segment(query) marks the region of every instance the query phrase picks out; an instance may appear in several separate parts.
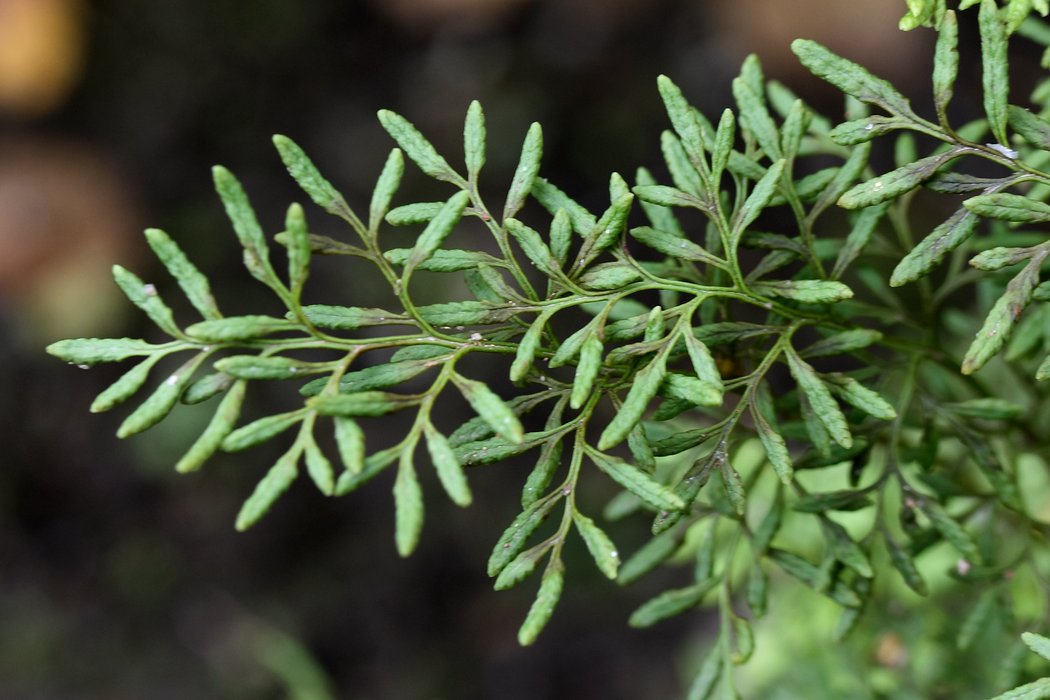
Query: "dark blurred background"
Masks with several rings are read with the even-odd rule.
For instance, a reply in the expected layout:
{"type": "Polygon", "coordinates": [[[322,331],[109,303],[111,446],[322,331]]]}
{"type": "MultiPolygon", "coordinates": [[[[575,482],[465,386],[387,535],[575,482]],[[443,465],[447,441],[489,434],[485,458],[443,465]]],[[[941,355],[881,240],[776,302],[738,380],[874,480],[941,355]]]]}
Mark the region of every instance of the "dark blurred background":
{"type": "MultiPolygon", "coordinates": [[[[211,412],[183,407],[158,428],[122,443],[111,437],[126,409],[94,417],[86,412],[92,398],[121,373],[115,366],[80,372],[43,355],[44,344],[70,335],[155,337],[112,283],[108,268],[116,261],[170,290],[139,235],[146,224],[167,229],[213,281],[224,309],[276,312],[273,302],[242,271],[234,238],[210,189],[209,166],[223,162],[242,178],[267,228],[277,231],[288,201],[303,200],[268,142],[274,132],[293,136],[355,207],[364,208],[390,143],[373,116],[383,106],[404,113],[454,162],[459,162],[463,114],[474,97],[486,107],[490,145],[485,181],[495,200],[508,180],[529,122],[543,122],[546,142],[543,173],[575,196],[598,207],[613,169],[630,177],[640,163],[660,173],[658,137],[665,124],[654,77],[665,72],[710,116],[730,104],[730,82],[747,52],[759,53],[767,70],[835,119],[842,101],[799,70],[787,46],[796,35],[815,38],[907,88],[924,90],[929,36],[896,32],[904,2],[814,0],[213,0],[150,1],[0,0],[0,367],[6,388],[0,406],[0,698],[352,698],[399,699],[666,698],[676,696],[706,624],[700,615],[639,632],[625,627],[628,610],[675,580],[665,573],[624,592],[600,577],[576,546],[569,555],[569,586],[552,624],[534,648],[519,649],[514,637],[536,584],[496,595],[483,572],[490,545],[513,516],[524,471],[511,467],[474,472],[475,507],[455,510],[428,481],[428,522],[417,556],[401,562],[394,551],[388,479],[343,499],[325,500],[301,481],[250,534],[236,535],[231,525],[240,503],[276,455],[271,449],[215,458],[199,475],[176,476],[170,468],[211,412]]],[[[378,290],[357,287],[330,264],[311,285],[310,295],[331,303],[379,304],[378,290]]],[[[622,550],[631,551],[645,535],[638,523],[609,528],[622,550]]],[[[338,237],[345,234],[314,209],[307,212],[315,229],[338,237]]],[[[414,173],[406,179],[401,202],[431,187],[414,173]]],[[[281,407],[290,399],[276,389],[255,399],[281,407]]]]}

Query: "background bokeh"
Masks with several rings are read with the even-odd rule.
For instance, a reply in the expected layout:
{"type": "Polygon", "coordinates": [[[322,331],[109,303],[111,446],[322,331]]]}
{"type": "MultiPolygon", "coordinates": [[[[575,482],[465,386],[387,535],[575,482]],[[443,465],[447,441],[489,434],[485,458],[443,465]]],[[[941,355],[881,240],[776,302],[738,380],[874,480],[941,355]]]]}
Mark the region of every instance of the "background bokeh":
{"type": "MultiPolygon", "coordinates": [[[[497,194],[510,175],[529,122],[543,122],[546,145],[543,172],[586,203],[600,203],[610,172],[658,165],[658,135],[665,126],[654,77],[667,72],[708,115],[730,104],[730,83],[746,53],[758,52],[768,74],[789,84],[834,119],[842,101],[798,69],[787,45],[796,35],[817,39],[912,91],[924,90],[929,36],[896,32],[903,2],[819,0],[209,0],[151,1],[0,0],[0,377],[0,698],[129,698],[668,698],[676,694],[710,623],[700,614],[640,632],[625,627],[627,612],[672,580],[662,573],[626,592],[605,581],[576,551],[567,591],[551,626],[534,648],[519,649],[514,635],[534,587],[495,595],[483,569],[490,545],[515,513],[521,470],[494,468],[474,475],[476,506],[461,512],[437,497],[428,500],[428,524],[417,556],[401,562],[392,544],[392,505],[384,481],[344,499],[327,500],[300,484],[249,534],[235,535],[231,524],[241,501],[276,455],[264,449],[215,459],[201,474],[177,477],[170,468],[207,416],[184,407],[162,426],[122,443],[112,437],[122,413],[89,416],[87,406],[121,368],[80,372],[43,355],[45,343],[75,334],[150,337],[155,333],[118,294],[108,269],[116,261],[165,287],[139,233],[146,224],[167,229],[211,278],[225,309],[265,311],[274,304],[240,268],[236,242],[210,189],[209,166],[222,162],[241,177],[266,225],[276,231],[287,203],[301,197],[269,145],[271,133],[292,135],[355,206],[364,204],[390,144],[373,116],[379,107],[394,108],[415,122],[452,161],[457,157],[466,105],[476,97],[485,105],[489,128],[488,187],[497,194]]],[[[310,295],[332,303],[368,303],[378,294],[328,264],[311,284],[310,295]]],[[[629,551],[644,534],[626,526],[609,531],[629,551]]],[[[310,221],[330,236],[343,234],[313,209],[310,221]]],[[[429,192],[421,176],[405,178],[409,195],[429,192]]],[[[263,406],[287,403],[278,389],[256,398],[263,406]]]]}

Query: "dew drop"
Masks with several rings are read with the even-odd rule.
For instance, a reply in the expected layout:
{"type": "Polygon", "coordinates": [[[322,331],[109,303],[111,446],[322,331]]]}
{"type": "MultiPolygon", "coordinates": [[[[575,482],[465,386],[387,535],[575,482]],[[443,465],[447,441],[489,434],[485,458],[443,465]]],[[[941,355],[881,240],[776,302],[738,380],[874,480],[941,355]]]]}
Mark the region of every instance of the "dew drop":
{"type": "Polygon", "coordinates": [[[872,123],[867,123],[864,128],[867,131],[872,131],[874,128],[874,124],[872,123]]]}
{"type": "Polygon", "coordinates": [[[145,284],[142,288],[142,293],[148,297],[153,297],[157,296],[157,291],[156,287],[152,284],[145,284]]]}
{"type": "Polygon", "coordinates": [[[882,181],[876,181],[873,186],[873,190],[877,192],[882,190],[884,186],[882,181]]]}
{"type": "Polygon", "coordinates": [[[177,374],[173,374],[168,377],[165,382],[168,385],[174,385],[178,383],[179,378],[177,374]]]}
{"type": "Polygon", "coordinates": [[[85,370],[90,369],[90,365],[86,364],[77,364],[76,366],[80,369],[85,370]]]}
{"type": "Polygon", "coordinates": [[[470,335],[470,340],[473,341],[483,341],[483,337],[479,332],[475,332],[470,335]]]}

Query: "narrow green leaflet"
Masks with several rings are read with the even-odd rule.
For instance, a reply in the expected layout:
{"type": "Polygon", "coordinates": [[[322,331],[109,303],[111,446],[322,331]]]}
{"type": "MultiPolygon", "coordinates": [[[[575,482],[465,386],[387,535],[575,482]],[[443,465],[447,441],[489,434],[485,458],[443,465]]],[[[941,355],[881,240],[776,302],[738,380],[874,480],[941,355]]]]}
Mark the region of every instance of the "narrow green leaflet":
{"type": "Polygon", "coordinates": [[[643,244],[655,250],[673,258],[695,262],[700,262],[722,268],[726,267],[726,262],[717,256],[710,253],[702,247],[676,234],[647,227],[638,227],[630,230],[630,235],[643,244]]]}
{"type": "Polygon", "coordinates": [[[175,468],[178,473],[188,473],[196,470],[221,447],[224,440],[233,429],[239,417],[246,390],[246,381],[237,381],[227,392],[208,425],[189,449],[176,464],[175,468]]]}
{"type": "Polygon", "coordinates": [[[359,474],[364,470],[366,453],[364,432],[354,419],[343,417],[334,417],[334,433],[339,454],[346,470],[352,474],[359,474]]]}
{"type": "MultiPolygon", "coordinates": [[[[437,248],[430,257],[417,265],[416,269],[437,272],[453,272],[476,269],[482,265],[493,266],[500,266],[504,265],[503,261],[487,253],[469,250],[442,248],[437,248]]],[[[392,248],[383,252],[384,257],[394,265],[405,265],[413,252],[412,248],[392,248]]]]}
{"type": "Polygon", "coordinates": [[[759,145],[770,159],[774,161],[781,159],[783,155],[780,145],[780,135],[761,94],[754,91],[747,81],[742,78],[735,78],[732,84],[732,91],[737,105],[741,123],[743,127],[752,133],[759,145]]]}
{"type": "MultiPolygon", "coordinates": [[[[515,216],[522,207],[527,197],[531,193],[539,171],[543,148],[543,138],[541,126],[537,123],[532,123],[528,131],[522,149],[518,164],[515,170],[505,203],[503,215],[504,220],[515,216]]],[[[576,204],[578,217],[586,219],[587,214],[576,204]]],[[[549,200],[557,199],[553,191],[549,193],[549,200]]],[[[559,208],[564,208],[568,211],[567,207],[556,206],[552,214],[559,208]]],[[[549,186],[551,190],[557,190],[553,186],[549,186]]]]}
{"type": "Polygon", "coordinates": [[[598,450],[606,450],[622,442],[633,427],[641,420],[648,405],[659,389],[666,373],[666,361],[670,346],[669,342],[645,368],[636,373],[633,383],[622,405],[616,415],[603,431],[598,442],[598,450]]]}
{"type": "Polygon", "coordinates": [[[893,565],[900,574],[906,585],[918,594],[924,596],[928,595],[928,587],[925,581],[907,550],[894,540],[888,533],[884,532],[884,539],[893,565]]]}
{"type": "Polygon", "coordinates": [[[470,200],[470,194],[464,190],[453,195],[431,221],[420,235],[404,267],[404,272],[406,276],[423,262],[429,259],[452,231],[462,216],[463,212],[470,200]]]}
{"type": "Polygon", "coordinates": [[[570,406],[574,409],[579,409],[586,403],[591,394],[595,380],[602,365],[602,358],[604,347],[597,334],[590,334],[584,341],[580,350],[576,373],[575,372],[570,399],[570,406]]]}
{"type": "Polygon", "coordinates": [[[387,215],[391,201],[400,184],[404,169],[404,161],[401,149],[393,148],[389,154],[376,184],[370,201],[369,214],[369,229],[374,232],[387,215]]]}
{"type": "Polygon", "coordinates": [[[628,623],[631,627],[640,628],[648,627],[658,622],[682,613],[699,605],[703,599],[719,582],[720,578],[711,578],[684,588],[666,591],[651,599],[635,610],[631,615],[628,623]]]}
{"type": "Polygon", "coordinates": [[[823,378],[839,397],[851,405],[878,419],[885,420],[894,420],[897,416],[895,408],[877,392],[866,387],[856,380],[846,375],[838,373],[823,374],[823,378]]]}
{"type": "Polygon", "coordinates": [[[304,214],[301,205],[293,204],[289,207],[286,218],[285,230],[288,252],[289,285],[294,294],[298,295],[301,291],[309,272],[311,249],[310,241],[304,214]]]}
{"type": "Polygon", "coordinates": [[[538,316],[529,327],[518,343],[514,359],[509,372],[510,379],[514,382],[520,382],[524,380],[533,365],[536,353],[542,343],[543,333],[555,309],[549,309],[538,316]]]}
{"type": "Polygon", "coordinates": [[[896,115],[914,118],[909,101],[888,82],[875,76],[859,65],[835,54],[817,42],[804,39],[796,39],[790,46],[803,65],[815,75],[830,83],[845,93],[854,97],[863,102],[870,103],[896,115]]]}
{"type": "Polygon", "coordinates": [[[476,182],[479,173],[485,163],[486,157],[486,129],[484,113],[481,104],[475,99],[468,108],[464,126],[464,152],[469,181],[476,182]]]}
{"type": "Polygon", "coordinates": [[[805,105],[801,99],[796,99],[792,104],[781,128],[781,147],[786,158],[792,159],[799,155],[802,141],[808,130],[812,119],[812,113],[805,105]]]}
{"type": "Polygon", "coordinates": [[[986,271],[992,271],[1016,264],[1030,258],[1034,251],[1029,248],[996,247],[983,251],[969,260],[969,264],[973,267],[986,271]]]}
{"type": "Polygon", "coordinates": [[[983,592],[971,611],[963,621],[958,634],[956,642],[959,649],[969,649],[981,633],[985,631],[993,620],[997,603],[998,591],[994,588],[988,588],[983,592]]]}
{"type": "Polygon", "coordinates": [[[735,513],[740,517],[744,514],[746,507],[746,497],[745,488],[740,474],[733,468],[728,460],[721,460],[719,465],[721,478],[724,490],[735,513]]]}
{"type": "Polygon", "coordinates": [[[802,393],[806,396],[814,413],[831,436],[840,446],[847,449],[852,446],[853,441],[845,418],[828,388],[812,367],[798,356],[794,349],[789,346],[786,352],[789,368],[802,393]]]}
{"type": "Polygon", "coordinates": [[[449,327],[501,323],[518,314],[521,309],[502,302],[480,301],[463,301],[428,305],[417,307],[419,314],[428,322],[439,327],[449,327]]]}
{"type": "Polygon", "coordinates": [[[221,449],[227,452],[234,452],[247,449],[270,439],[299,423],[303,420],[305,412],[302,408],[293,411],[264,417],[247,424],[229,433],[222,442],[221,449]]]}
{"type": "Polygon", "coordinates": [[[153,344],[141,339],[121,338],[83,338],[58,341],[47,346],[46,352],[68,363],[86,367],[101,363],[116,362],[132,357],[152,355],[166,346],[153,344]]]}
{"type": "Polygon", "coordinates": [[[494,590],[505,590],[514,586],[532,574],[540,562],[553,546],[553,541],[547,540],[519,554],[499,573],[494,584],[494,590]]]}
{"type": "Polygon", "coordinates": [[[625,229],[627,218],[634,200],[634,194],[626,193],[613,201],[594,226],[592,230],[585,234],[584,239],[573,270],[573,274],[586,267],[602,252],[611,247],[619,241],[625,229]]]}
{"type": "Polygon", "coordinates": [[[994,193],[970,198],[963,202],[964,206],[970,211],[981,216],[1012,222],[1025,223],[1039,223],[1050,221],[1050,205],[1024,196],[1005,193],[994,193]]]}
{"type": "Polygon", "coordinates": [[[777,495],[770,508],[755,529],[751,542],[751,549],[756,558],[764,554],[779,530],[783,520],[784,508],[784,502],[782,491],[778,490],[777,495]]]}
{"type": "Polygon", "coordinates": [[[452,169],[442,156],[441,157],[427,139],[406,119],[397,113],[387,110],[379,110],[378,117],[381,125],[410,159],[428,176],[460,186],[466,185],[461,176],[452,169]]]}
{"type": "Polygon", "coordinates": [[[282,456],[259,482],[251,495],[244,503],[236,519],[235,528],[239,531],[245,531],[253,525],[267,513],[275,501],[291,486],[298,474],[298,462],[301,451],[298,446],[294,446],[282,456]]]}
{"type": "Polygon", "coordinates": [[[484,383],[469,379],[453,372],[452,378],[453,382],[470,404],[477,414],[481,417],[491,426],[495,433],[513,443],[522,443],[524,439],[524,430],[518,418],[510,407],[484,383]]]}
{"type": "Polygon", "coordinates": [[[273,288],[279,288],[279,284],[270,266],[268,249],[265,236],[242,186],[230,171],[221,166],[215,166],[212,171],[216,190],[219,195],[239,241],[244,250],[244,264],[253,277],[273,288]]]}
{"type": "Polygon", "coordinates": [[[711,177],[713,185],[717,186],[720,182],[723,173],[729,161],[735,137],[736,119],[731,109],[725,109],[720,117],[716,130],[715,141],[712,149],[711,160],[711,177]]]}
{"type": "Polygon", "coordinates": [[[209,354],[203,351],[194,356],[165,379],[158,388],[123,421],[117,431],[117,436],[122,439],[141,432],[155,425],[168,415],[178,402],[180,396],[192,379],[194,374],[209,354]]]}
{"type": "Polygon", "coordinates": [[[1036,115],[1029,110],[1011,104],[1008,108],[1008,116],[1009,126],[1026,141],[1033,146],[1042,150],[1050,150],[1050,123],[1036,115]]]}
{"type": "Polygon", "coordinates": [[[490,577],[497,576],[510,561],[522,551],[527,540],[545,520],[560,499],[556,497],[548,497],[534,502],[520,513],[502,534],[494,547],[487,564],[487,572],[490,577]]]}
{"type": "Polygon", "coordinates": [[[335,482],[334,470],[330,461],[321,450],[309,432],[304,437],[304,459],[308,474],[315,485],[322,494],[330,496],[334,494],[335,482]]]}
{"type": "Polygon", "coordinates": [[[979,26],[981,39],[983,103],[992,133],[1000,144],[1010,144],[1006,132],[1009,83],[1007,51],[1008,39],[1006,27],[999,14],[999,10],[995,0],[982,0],[979,10],[979,26]]]}
{"type": "Polygon", "coordinates": [[[989,699],[991,700],[1045,700],[1050,697],[1050,678],[1043,678],[1018,687],[989,699]]]}
{"type": "Polygon", "coordinates": [[[625,586],[637,580],[654,569],[671,556],[681,544],[682,534],[680,530],[672,528],[664,531],[649,540],[623,563],[619,570],[617,581],[620,585],[625,586]]]}
{"type": "Polygon", "coordinates": [[[889,207],[889,203],[863,209],[855,217],[852,228],[838,254],[830,278],[839,279],[853,263],[869,243],[877,225],[889,207]]]}
{"type": "Polygon", "coordinates": [[[889,280],[890,287],[898,287],[918,279],[938,264],[952,251],[972,236],[979,220],[977,216],[964,208],[957,211],[943,223],[939,225],[898,263],[889,280]]]}
{"type": "Polygon", "coordinates": [[[964,401],[944,404],[944,408],[957,415],[992,420],[1014,420],[1020,417],[1024,412],[1024,407],[1012,401],[991,397],[984,397],[964,401]]]}
{"type": "MultiPolygon", "coordinates": [[[[722,658],[722,645],[720,639],[716,639],[708,652],[704,662],[690,687],[687,700],[708,700],[712,697],[725,665],[722,658]]],[[[734,697],[729,700],[736,700],[734,697]]]]}
{"type": "Polygon", "coordinates": [[[381,391],[361,391],[352,393],[336,395],[320,395],[307,400],[307,406],[321,415],[349,417],[376,417],[415,406],[420,402],[420,398],[381,391]]]}
{"type": "MultiPolygon", "coordinates": [[[[661,134],[661,148],[665,162],[672,177],[672,181],[677,189],[695,196],[699,198],[705,195],[706,189],[696,169],[688,157],[680,139],[668,130],[661,134]]],[[[759,178],[764,170],[761,166],[747,159],[742,161],[759,172],[759,178]]]]}
{"type": "Polygon", "coordinates": [[[872,329],[852,329],[833,334],[821,340],[815,342],[797,353],[802,357],[809,358],[831,356],[849,353],[866,348],[882,339],[882,333],[872,329]]]}
{"type": "Polygon", "coordinates": [[[641,274],[634,265],[626,263],[610,262],[591,266],[588,271],[578,278],[579,285],[585,289],[601,291],[609,291],[621,289],[632,283],[642,279],[641,274]]]}
{"type": "Polygon", "coordinates": [[[820,518],[820,524],[831,553],[835,558],[864,578],[872,578],[874,573],[868,556],[841,525],[828,518],[820,518]]]}
{"type": "Polygon", "coordinates": [[[692,333],[685,333],[684,338],[686,349],[694,371],[698,379],[710,385],[721,394],[724,388],[721,375],[716,362],[706,344],[692,333]]]}
{"type": "Polygon", "coordinates": [[[545,179],[537,176],[533,180],[532,186],[529,194],[541,204],[548,212],[555,214],[560,210],[565,210],[571,221],[573,230],[581,236],[586,235],[595,228],[596,218],[582,206],[557,187],[545,179]]]}
{"type": "Polygon", "coordinates": [[[428,421],[424,425],[424,434],[428,451],[442,485],[452,501],[457,505],[464,507],[469,506],[472,501],[472,494],[464,471],[447,439],[428,421]]]}
{"type": "Polygon", "coordinates": [[[544,573],[538,593],[518,633],[518,641],[523,646],[531,645],[546,625],[550,618],[563,590],[564,580],[564,568],[559,559],[552,559],[544,573]]]}
{"type": "Polygon", "coordinates": [[[707,207],[701,199],[689,193],[676,188],[657,184],[651,185],[638,185],[631,190],[640,200],[652,204],[665,207],[680,207],[693,208],[706,211],[707,207]]]}
{"type": "Polygon", "coordinates": [[[161,329],[172,336],[178,336],[182,334],[174,320],[172,311],[161,299],[154,285],[144,283],[138,276],[119,265],[114,265],[112,270],[115,281],[131,302],[140,309],[161,329]]]}
{"type": "Polygon", "coordinates": [[[281,135],[274,135],[273,142],[281,158],[291,175],[307,195],[318,205],[330,213],[339,216],[347,216],[350,210],[344,198],[320,173],[302,149],[288,137],[281,135]]]}
{"type": "Polygon", "coordinates": [[[405,226],[426,223],[433,219],[445,204],[442,200],[434,202],[417,202],[396,207],[388,211],[384,217],[385,222],[393,226],[405,226]]]}
{"type": "Polygon", "coordinates": [[[540,234],[530,227],[512,218],[504,220],[504,226],[519,244],[531,262],[547,276],[557,279],[564,279],[564,274],[561,270],[561,266],[550,249],[543,240],[540,234]]]}
{"type": "Polygon", "coordinates": [[[964,357],[961,370],[965,374],[971,374],[978,370],[1002,348],[1016,320],[1031,301],[1033,292],[1039,283],[1040,267],[1047,254],[1046,250],[1037,255],[1010,281],[1004,293],[996,302],[987,316],[982,327],[964,357]]]}
{"type": "Polygon", "coordinates": [[[127,400],[144,385],[153,366],[163,357],[165,353],[157,353],[147,357],[125,373],[115,382],[97,396],[92,403],[89,410],[93,413],[97,413],[107,411],[127,400]]]}
{"type": "Polygon", "coordinates": [[[775,193],[782,177],[786,164],[784,158],[774,162],[758,182],[742,206],[736,221],[734,221],[730,237],[734,244],[738,242],[747,229],[767,206],[775,193]]]}
{"type": "Polygon", "coordinates": [[[1048,355],[1037,369],[1035,377],[1038,381],[1044,381],[1050,378],[1050,355],[1048,355]]]}
{"type": "Polygon", "coordinates": [[[400,556],[407,557],[416,549],[422,529],[424,517],[424,508],[422,492],[413,463],[414,441],[401,451],[398,470],[393,489],[395,505],[395,545],[400,556]]]}
{"type": "Polygon", "coordinates": [[[839,205],[847,209],[858,209],[871,206],[894,199],[912,190],[933,176],[940,167],[962,155],[962,147],[957,147],[947,151],[922,158],[916,161],[907,163],[890,172],[875,177],[855,186],[843,194],[838,201],[839,205]]]}
{"type": "Polygon", "coordinates": [[[972,537],[954,518],[949,515],[941,505],[925,498],[918,506],[940,533],[972,565],[981,564],[982,558],[975,542],[972,537]]]}
{"type": "Polygon", "coordinates": [[[235,355],[214,362],[215,370],[236,378],[258,380],[283,380],[306,376],[310,374],[326,373],[334,369],[336,363],[312,363],[281,356],[235,355]]]}
{"type": "Polygon", "coordinates": [[[300,325],[289,320],[263,315],[246,315],[198,322],[184,329],[188,335],[202,341],[212,343],[221,343],[251,340],[282,332],[303,330],[300,325]]]}
{"type": "Polygon", "coordinates": [[[853,291],[846,285],[840,282],[828,280],[785,280],[781,281],[761,282],[753,284],[751,288],[760,293],[775,296],[805,303],[834,303],[853,297],[853,291]]]}
{"type": "Polygon", "coordinates": [[[153,251],[179,285],[187,298],[198,312],[206,319],[216,319],[222,316],[213,297],[208,280],[186,256],[178,245],[163,230],[150,228],[145,231],[146,239],[153,251]]]}
{"type": "Polygon", "coordinates": [[[559,209],[553,218],[550,229],[550,249],[560,267],[566,265],[572,240],[572,222],[567,211],[563,209],[559,209]]]}
{"type": "Polygon", "coordinates": [[[685,505],[684,501],[676,493],[641,470],[618,458],[588,449],[588,454],[596,466],[626,489],[657,510],[666,511],[675,511],[683,509],[685,505]]]}
{"type": "Polygon", "coordinates": [[[580,534],[600,571],[609,579],[616,579],[620,561],[616,547],[609,538],[607,534],[596,525],[593,520],[574,509],[572,516],[577,530],[580,534]]]}
{"type": "Polygon", "coordinates": [[[701,130],[694,111],[685,98],[679,87],[672,82],[666,75],[659,75],[657,81],[658,89],[673,127],[680,139],[690,159],[702,160],[705,149],[701,130]]]}
{"type": "Polygon", "coordinates": [[[323,305],[310,305],[302,307],[303,313],[310,322],[320,328],[339,330],[352,330],[364,327],[396,323],[407,323],[407,319],[399,314],[379,308],[352,307],[323,305]]]}
{"type": "Polygon", "coordinates": [[[1030,632],[1024,632],[1021,636],[1024,643],[1034,652],[1045,659],[1050,661],[1050,639],[1044,636],[1030,632]]]}
{"type": "Polygon", "coordinates": [[[553,438],[544,443],[536,462],[522,489],[521,504],[523,508],[527,508],[535,502],[548,487],[555,473],[562,464],[561,460],[564,449],[562,438],[553,438]]]}
{"type": "Polygon", "coordinates": [[[841,511],[850,511],[862,509],[870,505],[871,501],[866,492],[862,490],[840,490],[834,491],[811,493],[800,497],[792,507],[796,512],[819,513],[832,510],[841,511]]]}
{"type": "Polygon", "coordinates": [[[872,115],[859,119],[851,120],[841,123],[829,132],[829,136],[835,143],[845,146],[853,146],[868,142],[875,138],[910,126],[911,122],[905,119],[897,117],[886,117],[878,115],[872,115]]]}
{"type": "Polygon", "coordinates": [[[945,13],[938,28],[938,35],[935,52],[933,75],[933,90],[936,109],[942,124],[947,124],[947,108],[953,96],[954,85],[958,72],[959,55],[958,50],[958,27],[955,13],[950,10],[945,13]]]}
{"type": "Polygon", "coordinates": [[[809,587],[826,595],[845,607],[858,607],[863,603],[855,591],[839,581],[829,584],[827,572],[820,567],[814,565],[805,559],[793,553],[771,547],[769,551],[769,558],[788,574],[797,579],[809,587]]]}
{"type": "Polygon", "coordinates": [[[788,485],[791,481],[793,476],[793,467],[791,458],[784,439],[780,434],[776,432],[753,401],[750,410],[758,436],[765,450],[770,463],[781,482],[788,485]]]}

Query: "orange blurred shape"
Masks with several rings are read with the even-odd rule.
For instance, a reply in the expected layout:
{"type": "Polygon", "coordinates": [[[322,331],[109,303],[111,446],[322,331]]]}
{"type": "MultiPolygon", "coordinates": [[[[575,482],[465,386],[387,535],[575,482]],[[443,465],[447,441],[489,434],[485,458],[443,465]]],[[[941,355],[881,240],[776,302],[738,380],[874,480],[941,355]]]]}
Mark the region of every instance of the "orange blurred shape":
{"type": "Polygon", "coordinates": [[[113,262],[129,263],[142,248],[137,232],[139,218],[135,201],[129,194],[130,186],[107,160],[87,148],[62,141],[25,137],[0,141],[0,310],[24,342],[39,343],[77,335],[100,335],[122,323],[126,306],[109,273],[113,262]]]}
{"type": "Polygon", "coordinates": [[[78,79],[83,65],[85,41],[81,0],[0,0],[0,110],[20,116],[31,117],[46,114],[60,105],[78,79]]]}
{"type": "Polygon", "coordinates": [[[892,80],[907,79],[913,72],[914,61],[924,49],[923,33],[901,33],[897,23],[907,8],[900,0],[720,0],[708,4],[717,32],[744,54],[752,52],[758,53],[769,73],[786,80],[796,81],[807,73],[790,51],[790,42],[798,37],[815,40],[836,52],[892,80]]]}

